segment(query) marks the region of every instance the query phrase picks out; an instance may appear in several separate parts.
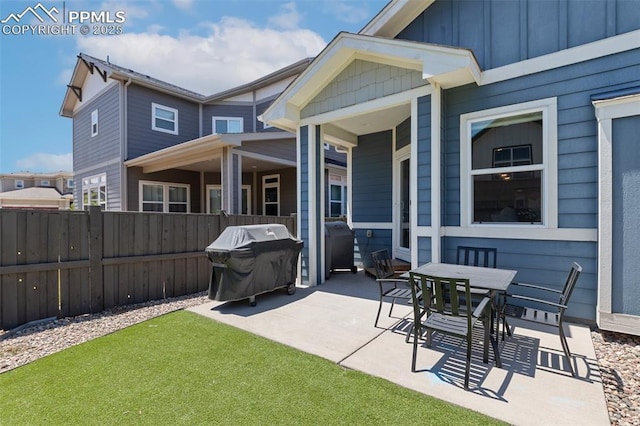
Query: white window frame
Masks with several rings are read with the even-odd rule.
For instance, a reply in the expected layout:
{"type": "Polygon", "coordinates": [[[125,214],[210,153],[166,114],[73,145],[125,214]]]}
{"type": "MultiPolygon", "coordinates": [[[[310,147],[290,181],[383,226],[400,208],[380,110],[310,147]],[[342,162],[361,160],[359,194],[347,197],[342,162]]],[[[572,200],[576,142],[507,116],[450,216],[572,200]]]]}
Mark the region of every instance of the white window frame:
{"type": "Polygon", "coordinates": [[[183,212],[170,212],[169,209],[170,202],[169,201],[169,187],[179,187],[186,188],[187,192],[186,211],[185,213],[190,213],[190,185],[188,184],[167,182],[149,181],[139,181],[139,211],[143,213],[143,189],[144,185],[157,186],[163,186],[163,198],[162,202],[163,208],[162,213],[181,213],[183,212]]]}
{"type": "Polygon", "coordinates": [[[235,132],[231,133],[227,132],[226,134],[236,134],[243,133],[244,131],[244,121],[243,117],[231,117],[213,116],[212,119],[212,134],[218,134],[215,132],[216,126],[215,127],[216,121],[227,121],[227,127],[230,120],[231,121],[238,121],[240,122],[240,126],[241,128],[239,132],[235,132]]]}
{"type": "Polygon", "coordinates": [[[48,180],[44,179],[46,180],[41,180],[40,182],[40,186],[51,186],[50,180],[48,180]]]}
{"type": "Polygon", "coordinates": [[[98,111],[97,109],[91,112],[91,137],[94,137],[98,135],[98,111]]]}
{"type": "MultiPolygon", "coordinates": [[[[175,135],[179,135],[178,120],[178,110],[174,108],[168,107],[160,104],[152,103],[152,111],[151,116],[152,126],[152,130],[175,135]],[[174,126],[174,130],[165,129],[160,127],[156,127],[156,113],[158,109],[161,109],[173,113],[175,118],[173,121],[174,126]]],[[[172,121],[164,118],[160,118],[160,119],[171,122],[172,121]]]]}
{"type": "MultiPolygon", "coordinates": [[[[460,221],[461,227],[476,228],[545,228],[556,229],[558,222],[558,205],[557,188],[558,184],[557,149],[557,98],[554,97],[463,114],[460,117],[460,174],[461,178],[460,215],[460,221]],[[522,222],[506,223],[473,223],[473,175],[483,171],[472,170],[472,162],[471,125],[476,122],[525,114],[535,112],[542,112],[542,164],[530,166],[542,171],[541,190],[542,209],[541,207],[542,222],[538,224],[531,224],[522,222]]],[[[506,168],[505,172],[511,170],[506,168]]]]}
{"type": "Polygon", "coordinates": [[[25,184],[23,179],[22,181],[21,179],[19,180],[15,180],[14,185],[15,188],[17,189],[21,189],[25,188],[25,184]]]}
{"type": "Polygon", "coordinates": [[[91,198],[90,194],[92,189],[97,189],[98,199],[98,206],[102,207],[103,210],[107,210],[107,201],[108,195],[107,177],[106,172],[98,175],[89,176],[82,179],[81,203],[83,209],[87,209],[90,205],[91,198]],[[104,186],[104,199],[102,199],[101,194],[100,187],[104,186]],[[88,193],[86,198],[89,202],[89,206],[85,204],[85,193],[88,193]]]}
{"type": "Polygon", "coordinates": [[[75,183],[74,179],[67,179],[67,187],[69,188],[73,188],[75,187],[75,183]]]}
{"type": "Polygon", "coordinates": [[[346,216],[346,190],[347,186],[346,177],[338,175],[330,174],[329,175],[329,183],[328,206],[329,204],[328,214],[331,218],[332,210],[331,205],[334,203],[340,203],[340,216],[346,216]],[[341,199],[339,201],[332,199],[332,195],[331,186],[340,186],[341,199]]]}
{"type": "Polygon", "coordinates": [[[277,205],[277,216],[280,216],[280,202],[281,198],[280,185],[280,174],[274,174],[270,175],[264,175],[262,178],[263,206],[262,210],[262,214],[266,217],[266,208],[267,204],[272,205],[274,204],[277,205]],[[267,188],[277,188],[277,197],[278,201],[275,203],[271,202],[267,203],[266,200],[266,192],[265,194],[267,188]],[[270,179],[277,179],[277,182],[273,182],[267,183],[266,181],[270,179]]]}
{"type": "Polygon", "coordinates": [[[212,213],[210,207],[210,190],[212,189],[221,191],[220,192],[220,196],[221,204],[220,209],[223,210],[224,202],[223,198],[224,194],[222,190],[222,185],[218,185],[217,184],[213,185],[206,185],[206,213],[210,214],[212,213]]]}

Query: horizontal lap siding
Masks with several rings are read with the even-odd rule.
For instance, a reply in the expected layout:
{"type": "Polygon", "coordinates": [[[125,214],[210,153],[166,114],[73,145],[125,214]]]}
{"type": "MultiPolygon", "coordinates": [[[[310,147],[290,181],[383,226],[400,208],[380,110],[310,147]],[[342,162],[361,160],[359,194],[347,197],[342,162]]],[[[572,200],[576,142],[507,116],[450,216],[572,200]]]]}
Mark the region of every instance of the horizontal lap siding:
{"type": "Polygon", "coordinates": [[[460,114],[550,97],[557,97],[558,107],[558,222],[560,228],[595,228],[597,224],[597,125],[590,95],[640,85],[640,65],[636,64],[640,49],[524,77],[480,87],[470,85],[449,90],[446,95],[446,132],[445,159],[447,167],[445,174],[447,192],[446,207],[446,226],[458,226],[460,205],[459,192],[450,189],[459,187],[459,161],[460,114]]]}
{"type": "Polygon", "coordinates": [[[353,208],[353,222],[383,222],[387,223],[392,221],[392,166],[393,160],[391,138],[391,131],[385,131],[359,137],[358,146],[353,148],[352,173],[353,188],[352,192],[353,208]]]}
{"type": "Polygon", "coordinates": [[[309,126],[304,126],[300,128],[299,134],[300,162],[299,160],[300,180],[299,195],[301,208],[299,214],[300,221],[299,228],[300,229],[298,237],[304,241],[304,245],[301,252],[301,281],[305,282],[309,282],[309,238],[310,234],[309,223],[309,195],[309,163],[308,158],[309,150],[308,146],[309,140],[309,126]]]}
{"type": "Polygon", "coordinates": [[[212,122],[212,117],[226,117],[243,118],[244,133],[248,133],[255,132],[254,123],[254,108],[252,104],[244,105],[238,105],[221,104],[217,105],[203,105],[203,135],[209,135],[213,133],[212,122]]]}
{"type": "Polygon", "coordinates": [[[431,99],[429,95],[418,99],[418,133],[417,137],[418,145],[417,174],[418,201],[417,211],[418,213],[417,222],[419,226],[431,226],[431,99]]]}
{"type": "Polygon", "coordinates": [[[73,117],[73,164],[74,170],[83,170],[104,162],[120,158],[120,85],[116,84],[86,105],[73,117]],[[91,137],[91,115],[94,110],[98,110],[98,135],[91,137]]]}
{"type": "Polygon", "coordinates": [[[196,172],[174,169],[146,174],[142,172],[142,168],[138,167],[130,167],[128,170],[128,180],[127,184],[128,198],[128,211],[139,211],[140,190],[139,181],[149,181],[161,183],[165,183],[187,184],[190,188],[190,213],[205,213],[206,209],[205,206],[201,206],[200,199],[200,173],[196,172]]]}
{"type": "Polygon", "coordinates": [[[561,290],[574,260],[582,266],[583,270],[570,301],[567,315],[572,317],[590,320],[595,320],[595,303],[597,296],[597,264],[595,260],[597,255],[597,244],[592,242],[527,240],[490,239],[445,237],[444,242],[444,262],[449,263],[456,263],[456,252],[457,246],[462,245],[497,248],[497,268],[517,270],[515,281],[542,285],[561,290]]]}
{"type": "Polygon", "coordinates": [[[128,138],[127,159],[133,159],[148,153],[179,144],[199,137],[199,105],[173,96],[135,85],[127,87],[127,110],[128,120],[127,124],[128,138]],[[176,109],[178,110],[178,135],[161,132],[152,129],[152,103],[176,109]]]}
{"type": "Polygon", "coordinates": [[[354,228],[355,237],[354,240],[354,262],[368,267],[373,265],[371,257],[372,252],[383,249],[387,249],[391,254],[392,248],[392,231],[389,229],[378,229],[372,230],[372,237],[367,237],[367,229],[363,228],[354,228]]]}

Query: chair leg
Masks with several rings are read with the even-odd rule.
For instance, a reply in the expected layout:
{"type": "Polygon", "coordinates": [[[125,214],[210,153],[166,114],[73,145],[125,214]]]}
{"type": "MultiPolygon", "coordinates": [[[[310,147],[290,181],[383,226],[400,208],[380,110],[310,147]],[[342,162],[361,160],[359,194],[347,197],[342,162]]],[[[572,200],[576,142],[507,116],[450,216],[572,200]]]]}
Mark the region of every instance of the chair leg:
{"type": "Polygon", "coordinates": [[[376,327],[378,326],[378,322],[381,311],[383,300],[382,295],[380,298],[378,311],[377,312],[376,319],[374,325],[374,327],[376,327]]]}
{"type": "Polygon", "coordinates": [[[562,347],[567,360],[572,377],[576,377],[576,374],[573,367],[572,362],[571,354],[567,343],[565,333],[564,335],[563,325],[561,321],[559,323],[559,334],[562,347]]]}
{"type": "Polygon", "coordinates": [[[472,350],[471,345],[472,347],[471,331],[469,331],[469,335],[467,339],[467,348],[466,363],[465,374],[464,389],[468,391],[469,385],[470,368],[471,358],[471,354],[472,350]]]}
{"type": "Polygon", "coordinates": [[[391,304],[389,312],[389,315],[387,316],[391,317],[393,308],[396,300],[395,296],[394,298],[392,298],[391,304]]]}
{"type": "Polygon", "coordinates": [[[418,328],[417,324],[414,324],[413,328],[414,338],[413,345],[412,364],[411,371],[414,372],[416,371],[417,345],[418,347],[418,328]]]}

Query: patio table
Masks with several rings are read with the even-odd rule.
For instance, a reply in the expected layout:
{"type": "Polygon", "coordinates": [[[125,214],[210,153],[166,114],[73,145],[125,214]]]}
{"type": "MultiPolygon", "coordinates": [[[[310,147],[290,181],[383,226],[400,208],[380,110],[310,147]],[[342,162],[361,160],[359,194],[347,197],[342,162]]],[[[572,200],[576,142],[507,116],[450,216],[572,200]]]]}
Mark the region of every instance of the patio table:
{"type": "MultiPolygon", "coordinates": [[[[468,279],[471,287],[489,290],[492,301],[496,300],[496,296],[501,293],[505,293],[515,277],[518,271],[513,270],[443,263],[435,263],[429,262],[405,273],[401,276],[408,279],[411,272],[441,277],[453,278],[468,279]]],[[[500,299],[498,296],[498,307],[492,302],[492,317],[495,316],[496,328],[496,339],[499,332],[500,299]]],[[[484,357],[486,362],[488,355],[486,345],[484,357]]]]}

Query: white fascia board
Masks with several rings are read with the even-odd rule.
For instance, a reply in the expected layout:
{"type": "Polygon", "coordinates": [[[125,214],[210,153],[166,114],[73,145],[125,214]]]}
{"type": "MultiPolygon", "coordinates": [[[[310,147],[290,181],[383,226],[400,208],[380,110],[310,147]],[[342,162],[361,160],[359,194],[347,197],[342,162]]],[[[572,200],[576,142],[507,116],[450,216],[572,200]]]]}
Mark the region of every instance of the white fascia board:
{"type": "Polygon", "coordinates": [[[596,117],[600,120],[604,120],[639,115],[640,113],[638,106],[640,102],[640,94],[634,94],[610,99],[595,101],[593,103],[595,109],[596,117]]]}
{"type": "Polygon", "coordinates": [[[552,229],[533,226],[529,227],[502,225],[487,225],[489,226],[477,227],[472,226],[468,227],[463,226],[459,227],[449,226],[444,227],[444,236],[453,237],[480,238],[509,239],[518,239],[552,241],[569,241],[592,242],[598,242],[598,230],[589,228],[558,228],[552,229]]]}
{"type": "Polygon", "coordinates": [[[411,23],[415,18],[432,4],[436,0],[391,0],[359,33],[359,34],[380,36],[393,38],[411,23]]]}

